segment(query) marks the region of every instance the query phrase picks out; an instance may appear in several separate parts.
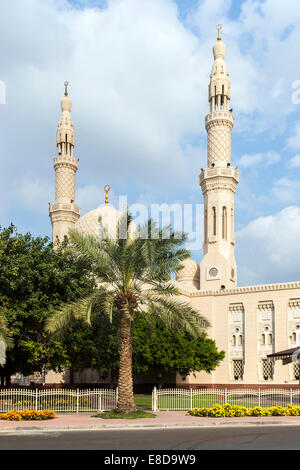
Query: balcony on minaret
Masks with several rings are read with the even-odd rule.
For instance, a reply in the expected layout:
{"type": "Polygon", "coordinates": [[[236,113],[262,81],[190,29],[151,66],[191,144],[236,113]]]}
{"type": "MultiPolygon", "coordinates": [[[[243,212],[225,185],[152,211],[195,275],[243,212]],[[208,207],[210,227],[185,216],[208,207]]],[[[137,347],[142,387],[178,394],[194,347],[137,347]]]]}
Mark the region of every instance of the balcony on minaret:
{"type": "Polygon", "coordinates": [[[231,167],[214,167],[212,168],[202,169],[202,170],[199,176],[199,182],[201,186],[207,181],[208,181],[215,178],[223,177],[224,179],[230,177],[228,178],[233,178],[233,179],[237,185],[239,181],[239,174],[237,168],[231,167]]]}

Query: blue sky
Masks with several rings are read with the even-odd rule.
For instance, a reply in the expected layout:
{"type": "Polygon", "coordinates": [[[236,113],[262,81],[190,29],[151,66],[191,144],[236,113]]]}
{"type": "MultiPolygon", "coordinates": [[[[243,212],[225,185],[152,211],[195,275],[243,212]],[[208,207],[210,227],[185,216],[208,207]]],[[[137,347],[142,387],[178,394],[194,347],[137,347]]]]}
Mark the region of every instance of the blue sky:
{"type": "MultiPolygon", "coordinates": [[[[212,47],[216,40],[216,24],[223,23],[222,37],[227,46],[226,61],[232,85],[232,105],[235,118],[232,140],[232,163],[239,167],[240,181],[236,195],[236,253],[239,285],[299,280],[300,250],[299,246],[300,216],[300,104],[291,98],[298,90],[292,87],[300,77],[299,51],[300,37],[300,14],[297,0],[200,0],[73,0],[16,0],[0,2],[0,16],[5,19],[0,32],[0,80],[6,84],[6,105],[0,105],[0,226],[6,226],[13,221],[21,232],[52,236],[47,202],[54,202],[54,178],[53,161],[56,151],[56,134],[64,81],[69,79],[76,144],[76,156],[80,159],[77,177],[77,202],[82,208],[82,214],[102,204],[104,200],[103,186],[108,183],[112,186],[111,202],[117,204],[119,195],[127,195],[129,203],[183,203],[202,204],[202,196],[198,181],[200,169],[206,167],[206,138],[204,119],[208,111],[207,87],[213,62],[212,47]]],[[[199,262],[202,252],[196,252],[192,254],[199,262]]]]}

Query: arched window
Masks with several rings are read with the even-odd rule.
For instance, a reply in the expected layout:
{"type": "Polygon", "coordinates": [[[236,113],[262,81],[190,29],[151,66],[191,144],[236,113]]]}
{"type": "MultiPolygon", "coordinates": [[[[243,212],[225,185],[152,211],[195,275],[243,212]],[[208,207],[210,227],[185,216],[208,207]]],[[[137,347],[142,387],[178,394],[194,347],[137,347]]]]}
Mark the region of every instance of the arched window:
{"type": "Polygon", "coordinates": [[[225,240],[227,240],[227,208],[224,206],[222,210],[222,238],[225,240]]]}
{"type": "Polygon", "coordinates": [[[207,209],[205,209],[204,222],[204,238],[206,244],[207,242],[207,209]]]}
{"type": "Polygon", "coordinates": [[[68,155],[68,142],[67,133],[65,136],[65,154],[68,155]]]}
{"type": "Polygon", "coordinates": [[[265,345],[265,334],[262,334],[261,337],[261,345],[265,345]]]}
{"type": "Polygon", "coordinates": [[[232,337],[232,345],[235,346],[236,346],[236,337],[234,334],[232,337]]]}
{"type": "Polygon", "coordinates": [[[294,331],[292,334],[292,343],[296,343],[296,334],[294,331]]]}
{"type": "Polygon", "coordinates": [[[222,85],[222,89],[221,102],[221,109],[224,109],[224,85],[222,85]]]}
{"type": "Polygon", "coordinates": [[[242,346],[242,335],[239,335],[238,338],[238,345],[241,346],[242,346]]]}
{"type": "Polygon", "coordinates": [[[268,338],[268,345],[272,345],[273,340],[272,335],[272,333],[269,333],[268,338]]]}
{"type": "Polygon", "coordinates": [[[213,207],[212,210],[213,226],[213,234],[215,237],[217,233],[217,229],[216,212],[216,207],[213,207]]]}
{"type": "Polygon", "coordinates": [[[215,85],[215,109],[217,110],[218,109],[217,96],[217,90],[215,85]]]}

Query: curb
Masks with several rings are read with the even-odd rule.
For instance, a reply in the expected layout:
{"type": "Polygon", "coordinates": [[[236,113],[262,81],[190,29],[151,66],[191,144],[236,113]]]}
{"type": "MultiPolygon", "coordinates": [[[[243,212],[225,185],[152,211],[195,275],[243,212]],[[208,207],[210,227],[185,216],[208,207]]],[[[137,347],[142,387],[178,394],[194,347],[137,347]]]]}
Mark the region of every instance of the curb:
{"type": "Polygon", "coordinates": [[[296,423],[283,421],[280,422],[276,421],[255,421],[257,422],[245,421],[247,422],[229,423],[229,422],[189,424],[180,423],[176,424],[169,424],[165,423],[157,424],[147,424],[125,425],[115,424],[117,425],[110,424],[82,426],[76,425],[55,426],[47,427],[36,427],[38,426],[27,427],[17,426],[13,428],[0,428],[0,434],[27,434],[45,433],[69,431],[90,431],[113,430],[127,430],[125,431],[140,429],[171,429],[204,428],[215,428],[220,426],[225,427],[242,427],[265,426],[300,426],[300,422],[296,423]]]}

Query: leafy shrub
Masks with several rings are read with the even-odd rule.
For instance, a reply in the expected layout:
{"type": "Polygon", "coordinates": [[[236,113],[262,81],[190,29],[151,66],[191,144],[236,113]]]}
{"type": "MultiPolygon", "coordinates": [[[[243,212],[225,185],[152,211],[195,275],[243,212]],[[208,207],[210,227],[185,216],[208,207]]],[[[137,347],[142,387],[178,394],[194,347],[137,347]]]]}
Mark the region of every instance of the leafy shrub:
{"type": "Polygon", "coordinates": [[[294,406],[288,404],[286,408],[281,406],[275,406],[268,408],[264,408],[257,406],[252,408],[248,408],[238,405],[232,405],[227,403],[223,405],[215,404],[209,408],[194,408],[188,411],[187,415],[202,417],[234,417],[255,416],[253,417],[262,416],[300,416],[300,406],[294,406]]]}
{"type": "Polygon", "coordinates": [[[18,421],[22,421],[43,420],[54,419],[56,416],[55,412],[51,410],[45,410],[41,411],[33,410],[26,410],[26,409],[22,411],[13,410],[9,412],[1,414],[0,415],[0,420],[18,421]]]}

